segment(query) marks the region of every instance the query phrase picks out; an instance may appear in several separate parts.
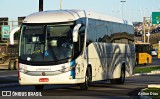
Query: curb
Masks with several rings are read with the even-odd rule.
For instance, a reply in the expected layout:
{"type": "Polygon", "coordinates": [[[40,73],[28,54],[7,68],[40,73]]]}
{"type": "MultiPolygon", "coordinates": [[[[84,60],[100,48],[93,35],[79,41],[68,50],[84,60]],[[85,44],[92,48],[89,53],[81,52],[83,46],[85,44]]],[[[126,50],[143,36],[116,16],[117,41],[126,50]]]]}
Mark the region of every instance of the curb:
{"type": "Polygon", "coordinates": [[[155,71],[151,71],[151,73],[155,73],[160,74],[160,70],[153,70],[155,71]]]}
{"type": "Polygon", "coordinates": [[[6,84],[0,84],[0,88],[7,87],[11,87],[18,86],[20,84],[18,83],[10,83],[6,84]]]}
{"type": "Polygon", "coordinates": [[[160,84],[151,84],[147,86],[149,87],[147,88],[160,88],[160,84]]]}
{"type": "Polygon", "coordinates": [[[131,76],[138,76],[149,75],[160,74],[160,70],[155,70],[153,71],[149,72],[151,73],[137,73],[131,76]]]}

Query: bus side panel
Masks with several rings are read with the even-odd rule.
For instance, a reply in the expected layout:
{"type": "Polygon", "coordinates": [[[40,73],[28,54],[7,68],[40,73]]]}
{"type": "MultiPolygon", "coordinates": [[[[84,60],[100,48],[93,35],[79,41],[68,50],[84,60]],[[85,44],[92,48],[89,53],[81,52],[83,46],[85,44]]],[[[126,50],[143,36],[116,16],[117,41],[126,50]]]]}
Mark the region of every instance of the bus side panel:
{"type": "Polygon", "coordinates": [[[124,44],[118,44],[112,43],[114,44],[108,43],[93,43],[88,46],[89,52],[88,57],[89,55],[89,64],[90,62],[93,66],[91,67],[94,68],[93,71],[94,78],[93,81],[95,81],[107,79],[111,79],[120,78],[122,64],[125,63],[126,77],[128,77],[132,75],[133,74],[134,58],[134,52],[132,53],[130,52],[135,50],[134,49],[133,45],[131,46],[124,44]]]}
{"type": "Polygon", "coordinates": [[[95,74],[93,74],[95,79],[93,81],[103,80],[108,79],[115,78],[119,78],[120,76],[120,68],[122,59],[119,53],[120,49],[117,45],[113,46],[115,45],[108,43],[93,43],[88,46],[89,52],[88,57],[89,55],[89,63],[94,64],[92,67],[94,71],[95,74]],[[93,61],[94,58],[94,63],[93,61]],[[93,51],[90,51],[91,50],[93,51]]]}
{"type": "Polygon", "coordinates": [[[98,72],[98,67],[97,69],[98,65],[97,67],[96,62],[98,56],[97,52],[94,46],[93,47],[93,43],[91,43],[88,47],[88,65],[89,63],[92,67],[92,81],[96,81],[96,77],[98,72]]]}
{"type": "Polygon", "coordinates": [[[125,62],[126,60],[125,64],[125,68],[126,72],[125,73],[126,77],[129,77],[133,75],[134,74],[135,60],[135,48],[134,44],[128,44],[130,45],[125,45],[125,46],[127,50],[126,51],[126,55],[125,62]]]}

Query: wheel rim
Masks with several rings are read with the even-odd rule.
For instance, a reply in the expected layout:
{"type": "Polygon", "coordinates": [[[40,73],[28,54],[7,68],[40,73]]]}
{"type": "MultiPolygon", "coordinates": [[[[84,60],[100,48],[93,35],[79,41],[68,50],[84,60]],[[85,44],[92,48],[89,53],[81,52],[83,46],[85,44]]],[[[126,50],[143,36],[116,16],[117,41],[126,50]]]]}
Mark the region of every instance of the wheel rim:
{"type": "Polygon", "coordinates": [[[86,74],[85,81],[86,86],[88,87],[88,81],[89,79],[88,74],[86,74]]]}

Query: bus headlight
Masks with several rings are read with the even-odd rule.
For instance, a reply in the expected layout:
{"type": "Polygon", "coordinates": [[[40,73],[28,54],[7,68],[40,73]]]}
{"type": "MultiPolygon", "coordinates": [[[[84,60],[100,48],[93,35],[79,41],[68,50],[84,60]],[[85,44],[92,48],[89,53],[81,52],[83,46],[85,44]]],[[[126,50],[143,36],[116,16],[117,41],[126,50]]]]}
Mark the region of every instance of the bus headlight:
{"type": "Polygon", "coordinates": [[[21,65],[19,69],[20,72],[25,73],[27,72],[27,66],[23,65],[21,65]]]}
{"type": "Polygon", "coordinates": [[[75,70],[76,65],[75,61],[71,61],[69,64],[69,67],[64,68],[60,70],[57,70],[61,72],[65,72],[72,71],[74,68],[75,70]]]}

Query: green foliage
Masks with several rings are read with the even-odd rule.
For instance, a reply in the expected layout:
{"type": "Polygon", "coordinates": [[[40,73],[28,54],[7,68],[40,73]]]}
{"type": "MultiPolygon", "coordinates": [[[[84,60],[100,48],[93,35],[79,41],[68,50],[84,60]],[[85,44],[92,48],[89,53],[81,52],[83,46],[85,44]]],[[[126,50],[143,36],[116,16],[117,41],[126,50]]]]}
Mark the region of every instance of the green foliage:
{"type": "Polygon", "coordinates": [[[160,70],[160,66],[156,66],[158,67],[136,67],[135,69],[135,73],[148,73],[154,70],[160,70]]]}

